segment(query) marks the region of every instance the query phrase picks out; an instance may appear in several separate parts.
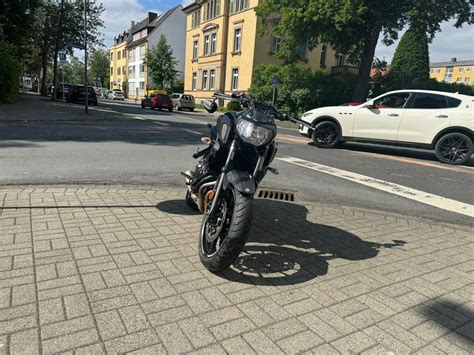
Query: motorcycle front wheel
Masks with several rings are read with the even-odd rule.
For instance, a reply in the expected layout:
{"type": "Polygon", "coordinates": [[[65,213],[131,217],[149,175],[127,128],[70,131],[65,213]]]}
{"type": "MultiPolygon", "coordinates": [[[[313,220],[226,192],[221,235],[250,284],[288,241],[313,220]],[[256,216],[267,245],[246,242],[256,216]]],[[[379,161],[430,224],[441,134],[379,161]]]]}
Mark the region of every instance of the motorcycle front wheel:
{"type": "Polygon", "coordinates": [[[199,242],[199,253],[202,264],[211,272],[216,273],[224,270],[230,266],[238,256],[242,250],[249,234],[253,216],[253,196],[245,195],[236,190],[233,186],[229,186],[227,190],[223,191],[222,195],[219,199],[216,212],[211,219],[209,213],[205,212],[201,226],[199,242]]]}

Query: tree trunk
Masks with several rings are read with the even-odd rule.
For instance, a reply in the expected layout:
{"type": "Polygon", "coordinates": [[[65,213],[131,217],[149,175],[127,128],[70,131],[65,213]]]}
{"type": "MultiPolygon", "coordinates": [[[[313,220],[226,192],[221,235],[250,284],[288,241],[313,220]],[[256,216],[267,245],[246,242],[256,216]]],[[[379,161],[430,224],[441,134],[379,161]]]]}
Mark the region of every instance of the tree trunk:
{"type": "Polygon", "coordinates": [[[42,69],[41,88],[41,95],[46,96],[47,94],[47,55],[44,51],[41,56],[42,64],[42,69]]]}
{"type": "Polygon", "coordinates": [[[377,24],[372,28],[370,35],[365,39],[358,75],[356,86],[354,91],[352,100],[355,102],[365,102],[367,92],[367,88],[373,61],[376,47],[377,45],[381,29],[381,25],[377,24]]]}

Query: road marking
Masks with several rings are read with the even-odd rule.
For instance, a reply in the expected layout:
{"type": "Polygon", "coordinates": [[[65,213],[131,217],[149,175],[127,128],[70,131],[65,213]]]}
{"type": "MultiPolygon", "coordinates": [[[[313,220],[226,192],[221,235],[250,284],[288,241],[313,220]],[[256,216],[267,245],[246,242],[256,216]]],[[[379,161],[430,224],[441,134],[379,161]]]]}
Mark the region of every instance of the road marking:
{"type": "Polygon", "coordinates": [[[474,205],[469,204],[446,198],[404,186],[382,180],[359,174],[339,169],[290,156],[276,158],[285,162],[344,179],[399,196],[455,213],[462,214],[470,217],[474,217],[474,205]]]}
{"type": "Polygon", "coordinates": [[[160,125],[166,126],[170,126],[171,125],[163,122],[161,122],[153,121],[153,123],[160,125]]]}
{"type": "Polygon", "coordinates": [[[199,135],[203,135],[203,133],[187,129],[185,129],[183,130],[193,134],[199,135]]]}
{"type": "Polygon", "coordinates": [[[276,138],[276,140],[279,142],[292,143],[302,144],[306,145],[310,142],[308,138],[292,136],[292,135],[281,134],[279,133],[276,138]]]}
{"type": "Polygon", "coordinates": [[[145,120],[147,119],[137,116],[132,117],[135,119],[141,120],[145,120]]]}
{"type": "Polygon", "coordinates": [[[466,166],[449,166],[425,161],[421,161],[414,158],[400,157],[396,156],[392,156],[378,153],[366,152],[351,151],[350,149],[345,150],[355,154],[370,156],[374,156],[374,157],[397,161],[414,164],[427,167],[432,167],[447,170],[459,172],[474,173],[474,168],[466,166]]]}

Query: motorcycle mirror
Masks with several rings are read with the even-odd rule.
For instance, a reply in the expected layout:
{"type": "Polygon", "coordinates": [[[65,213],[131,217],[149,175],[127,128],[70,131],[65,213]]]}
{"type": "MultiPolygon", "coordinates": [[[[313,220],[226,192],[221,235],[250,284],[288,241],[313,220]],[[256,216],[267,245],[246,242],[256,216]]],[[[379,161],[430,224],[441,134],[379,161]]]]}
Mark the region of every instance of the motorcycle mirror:
{"type": "Polygon", "coordinates": [[[208,113],[213,113],[217,111],[218,107],[216,102],[212,100],[205,100],[203,103],[203,105],[205,109],[208,113]]]}

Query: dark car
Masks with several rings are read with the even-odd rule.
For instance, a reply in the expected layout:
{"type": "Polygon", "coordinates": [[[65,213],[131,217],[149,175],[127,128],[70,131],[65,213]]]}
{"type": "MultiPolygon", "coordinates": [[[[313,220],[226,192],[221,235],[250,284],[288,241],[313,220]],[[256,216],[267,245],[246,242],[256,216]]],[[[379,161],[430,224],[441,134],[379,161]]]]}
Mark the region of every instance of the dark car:
{"type": "MultiPolygon", "coordinates": [[[[73,103],[84,103],[85,101],[85,86],[81,85],[76,85],[71,88],[67,97],[67,101],[73,103]]],[[[88,89],[88,103],[93,105],[96,106],[98,105],[98,100],[94,88],[89,86],[88,89]]]]}
{"type": "Polygon", "coordinates": [[[169,96],[170,95],[162,94],[155,94],[150,96],[150,108],[153,110],[158,108],[160,110],[164,108],[171,112],[173,111],[173,102],[169,96]]]}
{"type": "Polygon", "coordinates": [[[69,91],[73,86],[72,84],[64,83],[59,83],[56,90],[57,90],[57,98],[60,99],[67,99],[67,98],[69,91]]]}

